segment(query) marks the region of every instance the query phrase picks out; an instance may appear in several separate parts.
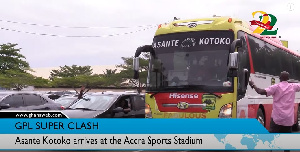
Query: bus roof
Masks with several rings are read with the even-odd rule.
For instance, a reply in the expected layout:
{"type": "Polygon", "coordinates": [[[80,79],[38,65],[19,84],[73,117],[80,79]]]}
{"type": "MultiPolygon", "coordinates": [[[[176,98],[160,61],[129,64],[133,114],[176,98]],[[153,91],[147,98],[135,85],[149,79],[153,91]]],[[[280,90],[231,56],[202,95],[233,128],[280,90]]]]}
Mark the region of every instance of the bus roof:
{"type": "Polygon", "coordinates": [[[237,18],[233,18],[228,16],[218,17],[220,16],[216,17],[206,18],[191,19],[185,20],[175,20],[169,23],[161,24],[159,26],[155,34],[155,36],[166,34],[176,33],[183,32],[188,32],[206,30],[231,30],[235,32],[235,35],[237,35],[237,31],[241,30],[253,36],[265,41],[292,54],[300,57],[299,53],[290,49],[289,49],[283,45],[279,38],[272,38],[272,36],[268,37],[264,36],[262,36],[259,34],[253,33],[256,27],[251,26],[249,21],[247,22],[237,18]]]}
{"type": "Polygon", "coordinates": [[[278,37],[272,38],[272,36],[261,36],[260,34],[254,33],[252,32],[254,31],[256,27],[254,27],[250,25],[248,26],[251,31],[252,31],[251,34],[251,35],[263,40],[273,45],[286,51],[292,54],[300,57],[300,54],[299,53],[288,48],[284,46],[278,37]]]}
{"type": "Polygon", "coordinates": [[[212,17],[210,18],[200,18],[196,19],[180,20],[175,20],[169,23],[161,24],[159,26],[155,34],[155,36],[165,34],[175,33],[182,32],[198,31],[205,30],[226,30],[231,29],[232,25],[226,21],[231,17],[212,17]],[[193,28],[191,28],[187,25],[191,25],[193,24],[197,24],[197,26],[193,28]]]}

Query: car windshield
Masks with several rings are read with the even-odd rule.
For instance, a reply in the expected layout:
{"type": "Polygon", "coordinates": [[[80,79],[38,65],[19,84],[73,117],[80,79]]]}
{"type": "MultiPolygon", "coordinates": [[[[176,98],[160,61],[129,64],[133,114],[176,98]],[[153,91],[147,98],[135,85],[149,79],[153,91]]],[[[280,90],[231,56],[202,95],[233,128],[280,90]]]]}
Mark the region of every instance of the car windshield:
{"type": "Polygon", "coordinates": [[[100,95],[87,95],[83,98],[79,100],[74,104],[69,107],[71,109],[82,109],[99,110],[105,110],[109,108],[116,100],[118,96],[119,95],[108,95],[102,94],[100,95]]]}
{"type": "Polygon", "coordinates": [[[67,106],[77,99],[78,98],[60,98],[55,101],[56,102],[64,106],[67,106]]]}
{"type": "Polygon", "coordinates": [[[151,56],[151,62],[150,66],[148,86],[147,91],[162,91],[181,90],[200,91],[205,92],[209,91],[218,92],[227,92],[232,91],[232,85],[228,87],[226,83],[232,84],[232,78],[227,77],[228,68],[227,65],[230,45],[233,39],[233,31],[201,31],[199,32],[193,32],[170,34],[163,35],[155,37],[153,42],[153,46],[155,53],[155,57],[151,56]]]}

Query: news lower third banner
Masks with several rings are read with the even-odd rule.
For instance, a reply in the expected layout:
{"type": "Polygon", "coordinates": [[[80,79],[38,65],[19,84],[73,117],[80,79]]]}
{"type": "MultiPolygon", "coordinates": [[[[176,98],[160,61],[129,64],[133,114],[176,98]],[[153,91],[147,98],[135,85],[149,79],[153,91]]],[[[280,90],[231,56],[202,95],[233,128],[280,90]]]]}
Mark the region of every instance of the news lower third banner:
{"type": "Polygon", "coordinates": [[[237,150],[281,150],[283,149],[300,150],[300,134],[271,134],[255,119],[68,119],[58,118],[54,119],[36,118],[2,118],[0,121],[0,150],[237,150]]]}

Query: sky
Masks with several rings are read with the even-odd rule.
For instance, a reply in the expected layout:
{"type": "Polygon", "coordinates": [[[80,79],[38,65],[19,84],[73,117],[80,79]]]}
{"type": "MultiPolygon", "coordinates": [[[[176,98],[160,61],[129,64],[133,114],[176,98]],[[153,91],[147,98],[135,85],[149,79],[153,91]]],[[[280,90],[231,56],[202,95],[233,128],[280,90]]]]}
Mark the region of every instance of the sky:
{"type": "Polygon", "coordinates": [[[188,19],[208,17],[215,15],[236,17],[246,21],[255,20],[252,16],[252,12],[257,11],[264,11],[277,17],[277,22],[274,28],[278,28],[278,32],[277,36],[281,36],[281,40],[288,40],[290,49],[300,51],[299,41],[298,37],[300,24],[299,16],[300,14],[300,1],[294,0],[251,0],[210,0],[208,1],[200,0],[95,0],[0,0],[0,44],[13,43],[18,44],[16,48],[21,48],[21,52],[26,58],[32,68],[49,67],[55,67],[74,64],[82,66],[89,65],[114,65],[122,63],[121,57],[128,57],[133,56],[138,46],[151,44],[158,24],[169,22],[175,17],[182,19],[188,19]]]}

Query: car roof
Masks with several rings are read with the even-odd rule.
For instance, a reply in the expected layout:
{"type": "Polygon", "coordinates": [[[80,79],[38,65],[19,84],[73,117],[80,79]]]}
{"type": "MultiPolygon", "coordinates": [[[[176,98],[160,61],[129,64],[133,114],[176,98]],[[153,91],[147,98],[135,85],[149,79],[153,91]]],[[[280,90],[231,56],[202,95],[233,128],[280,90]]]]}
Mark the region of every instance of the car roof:
{"type": "Polygon", "coordinates": [[[138,95],[139,93],[138,92],[130,91],[116,92],[118,91],[105,91],[101,92],[91,93],[94,95],[99,95],[103,94],[112,95],[138,95]]]}
{"type": "Polygon", "coordinates": [[[139,93],[138,92],[134,92],[130,91],[131,92],[127,91],[120,92],[114,91],[104,91],[102,92],[97,92],[86,94],[84,95],[93,95],[91,96],[96,95],[112,95],[116,96],[131,95],[138,95],[139,93]]]}
{"type": "Polygon", "coordinates": [[[52,101],[53,101],[53,100],[49,98],[42,93],[43,92],[33,91],[1,91],[0,94],[0,99],[4,98],[10,95],[21,94],[26,94],[39,95],[45,98],[49,101],[49,100],[52,101]]]}
{"type": "Polygon", "coordinates": [[[61,99],[75,99],[79,97],[73,96],[64,96],[59,98],[56,100],[61,99]]]}
{"type": "Polygon", "coordinates": [[[27,94],[25,93],[34,94],[44,94],[42,92],[32,91],[2,91],[4,92],[0,92],[0,94],[8,95],[11,94],[27,94]]]}
{"type": "Polygon", "coordinates": [[[64,91],[46,91],[46,93],[68,93],[66,92],[72,93],[76,93],[76,91],[62,90],[64,91]]]}

